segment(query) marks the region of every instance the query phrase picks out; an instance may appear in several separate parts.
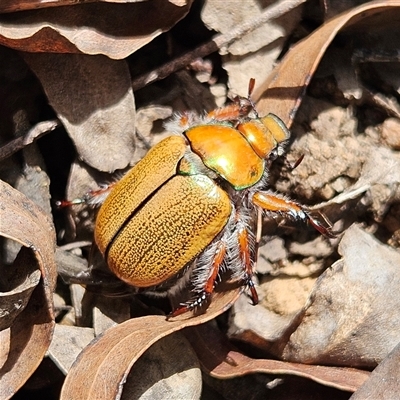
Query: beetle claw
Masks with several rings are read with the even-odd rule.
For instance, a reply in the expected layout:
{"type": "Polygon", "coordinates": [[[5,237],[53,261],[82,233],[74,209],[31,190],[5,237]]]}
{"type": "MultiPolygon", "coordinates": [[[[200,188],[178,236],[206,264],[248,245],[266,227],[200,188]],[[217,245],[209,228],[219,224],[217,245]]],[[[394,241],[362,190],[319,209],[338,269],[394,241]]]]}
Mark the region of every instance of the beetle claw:
{"type": "Polygon", "coordinates": [[[250,297],[252,301],[253,305],[257,305],[259,302],[258,294],[253,281],[249,276],[246,280],[246,285],[248,288],[250,292],[250,297]]]}
{"type": "Polygon", "coordinates": [[[173,311],[167,316],[167,320],[171,318],[176,317],[190,311],[193,311],[204,306],[204,305],[208,303],[211,293],[201,292],[196,298],[192,300],[185,303],[181,303],[180,307],[179,307],[173,311]]]}
{"type": "Polygon", "coordinates": [[[320,221],[311,215],[310,212],[305,213],[309,222],[313,228],[314,228],[320,233],[324,236],[328,238],[336,238],[336,236],[332,231],[332,226],[323,214],[319,213],[320,216],[322,217],[326,224],[326,226],[321,223],[321,221],[320,221]]]}

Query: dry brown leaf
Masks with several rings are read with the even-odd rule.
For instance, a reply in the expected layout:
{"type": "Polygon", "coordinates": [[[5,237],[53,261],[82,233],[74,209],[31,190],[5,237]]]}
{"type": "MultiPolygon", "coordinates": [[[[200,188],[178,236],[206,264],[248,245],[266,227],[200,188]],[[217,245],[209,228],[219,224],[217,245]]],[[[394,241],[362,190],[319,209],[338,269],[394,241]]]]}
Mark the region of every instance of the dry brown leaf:
{"type": "MultiPolygon", "coordinates": [[[[285,279],[273,278],[270,283],[275,285],[275,292],[278,292],[283,286],[284,290],[281,297],[282,303],[278,303],[278,299],[276,297],[271,300],[270,297],[274,297],[274,293],[267,292],[266,290],[270,289],[269,284],[265,290],[264,285],[257,288],[260,298],[260,303],[254,307],[247,299],[241,296],[235,304],[232,310],[229,328],[227,332],[228,337],[231,339],[251,344],[253,347],[273,354],[274,347],[281,343],[286,343],[287,339],[285,334],[290,326],[294,323],[293,321],[300,309],[293,313],[293,308],[299,303],[296,298],[295,305],[292,297],[299,296],[298,292],[290,296],[286,296],[293,286],[287,285],[285,279]],[[276,285],[275,281],[279,281],[280,285],[276,285]],[[289,306],[291,309],[289,314],[288,310],[289,306]]],[[[301,309],[304,303],[299,308],[301,309]]]]}
{"type": "MultiPolygon", "coordinates": [[[[146,142],[156,139],[159,141],[163,139],[163,135],[158,135],[155,139],[152,134],[151,135],[154,122],[158,120],[165,120],[173,115],[173,111],[171,107],[165,106],[151,105],[146,107],[143,107],[137,110],[136,126],[137,132],[146,142]]],[[[156,143],[151,143],[152,145],[156,143]]]]}
{"type": "MultiPolygon", "coordinates": [[[[91,190],[97,190],[101,184],[109,183],[109,174],[101,173],[95,169],[90,167],[83,162],[76,159],[72,162],[68,178],[66,189],[66,198],[71,199],[80,198],[91,190]]],[[[77,237],[81,240],[93,241],[93,235],[96,210],[86,204],[83,204],[66,210],[67,214],[71,215],[71,225],[67,233],[67,237],[73,238],[77,237]]]]}
{"type": "MultiPolygon", "coordinates": [[[[26,10],[35,10],[41,8],[55,7],[59,7],[71,5],[76,5],[77,1],[75,0],[50,0],[46,1],[38,0],[3,0],[0,5],[0,13],[12,12],[26,10]]],[[[113,3],[135,3],[140,2],[145,0],[79,0],[79,4],[87,3],[91,3],[95,2],[98,3],[102,2],[113,3]]],[[[169,0],[170,3],[179,6],[185,6],[187,1],[183,0],[169,0]]]]}
{"type": "Polygon", "coordinates": [[[73,54],[31,54],[25,53],[24,58],[38,77],[45,91],[49,101],[68,132],[74,143],[80,158],[91,166],[101,171],[111,172],[115,170],[124,168],[132,162],[135,145],[135,107],[129,71],[125,60],[115,61],[103,56],[93,56],[73,54]]]}
{"type": "Polygon", "coordinates": [[[93,325],[96,337],[111,327],[130,319],[131,316],[130,311],[132,303],[130,298],[122,298],[116,297],[116,298],[101,296],[96,296],[93,312],[93,325]]]}
{"type": "Polygon", "coordinates": [[[354,8],[363,3],[369,2],[366,0],[343,0],[339,1],[331,0],[322,0],[320,3],[324,13],[325,19],[329,19],[337,15],[350,9],[354,8]]]}
{"type": "Polygon", "coordinates": [[[259,86],[255,91],[253,97],[259,100],[257,104],[257,108],[260,114],[264,115],[268,113],[273,113],[279,116],[289,127],[292,125],[294,118],[306,89],[312,78],[321,59],[327,48],[340,30],[365,18],[377,14],[386,12],[389,17],[393,10],[400,7],[400,1],[394,0],[389,1],[375,1],[362,5],[336,17],[329,21],[291,49],[281,62],[272,72],[266,82],[258,82],[259,86]]]}
{"type": "Polygon", "coordinates": [[[251,373],[255,373],[260,372],[268,374],[285,375],[295,375],[310,379],[324,385],[329,386],[348,391],[355,391],[365,382],[369,375],[369,372],[348,368],[344,368],[316,366],[286,362],[267,359],[253,359],[246,356],[234,349],[225,338],[218,329],[213,328],[209,323],[204,325],[186,329],[184,332],[197,354],[204,370],[212,376],[221,379],[227,379],[245,375],[251,373]]]}
{"type": "MultiPolygon", "coordinates": [[[[83,158],[96,167],[107,171],[119,168],[113,156],[120,158],[122,152],[122,167],[132,163],[134,106],[128,76],[122,62],[111,61],[101,56],[71,55],[47,55],[27,55],[43,84],[52,104],[75,141],[83,158]],[[113,132],[111,141],[105,141],[98,133],[103,130],[113,132]],[[123,144],[109,152],[114,141],[123,144]],[[82,78],[76,71],[90,71],[82,78]],[[111,158],[111,163],[106,165],[103,161],[111,158]],[[106,66],[101,65],[104,59],[106,66]]],[[[225,293],[222,305],[214,300],[206,314],[186,321],[179,320],[166,322],[163,317],[147,317],[128,321],[109,329],[83,352],[74,365],[64,387],[63,398],[114,398],[120,395],[124,381],[128,374],[138,368],[142,374],[145,367],[131,366],[149,346],[170,333],[183,327],[202,323],[218,314],[235,300],[225,293]]],[[[190,330],[190,332],[203,332],[196,341],[199,353],[212,375],[223,379],[255,372],[301,376],[337,388],[353,391],[364,381],[368,373],[347,369],[310,366],[271,360],[253,360],[229,348],[219,358],[215,355],[224,348],[214,339],[208,339],[207,332],[190,330]],[[213,359],[215,365],[209,366],[213,359]]],[[[336,20],[340,27],[331,25],[324,37],[310,40],[310,55],[304,51],[305,65],[298,73],[287,66],[279,71],[296,75],[288,84],[293,84],[294,95],[289,99],[278,99],[285,111],[281,117],[291,119],[301,99],[301,91],[307,84],[328,44],[343,25],[363,17],[354,10],[336,20]]],[[[58,28],[45,28],[29,39],[16,39],[17,45],[32,46],[40,51],[45,50],[29,40],[46,39],[49,46],[61,45],[60,50],[83,51],[60,36],[58,28]],[[55,37],[54,41],[49,41],[49,35],[55,37]]],[[[93,44],[85,38],[89,48],[88,53],[95,48],[104,54],[128,54],[127,40],[115,37],[109,42],[105,36],[98,36],[99,40],[93,44]],[[111,42],[116,43],[115,49],[107,47],[111,42]]],[[[395,1],[390,3],[380,1],[363,7],[365,16],[383,10],[386,4],[399,4],[395,1]]],[[[288,317],[285,325],[280,324],[273,333],[279,330],[283,333],[293,318],[288,317]]],[[[273,92],[283,80],[278,73],[278,80],[271,85],[273,92]]],[[[273,109],[275,103],[268,100],[268,111],[280,113],[273,109]]],[[[130,38],[130,44],[139,45],[141,38],[130,38]]],[[[63,360],[63,369],[67,370],[72,359],[63,360]]],[[[297,247],[297,254],[305,254],[305,246],[297,247]]],[[[257,306],[249,314],[257,319],[257,306]]],[[[298,68],[296,57],[291,57],[294,68],[298,68]]],[[[87,191],[87,187],[78,191],[78,197],[87,191]]],[[[32,13],[23,14],[24,18],[36,16],[32,13]]],[[[79,40],[88,32],[76,34],[79,40]]],[[[8,355],[1,355],[0,364],[8,355]]],[[[8,23],[16,17],[6,17],[8,23]]],[[[151,33],[143,39],[150,40],[151,33]]],[[[13,316],[18,323],[20,316],[13,316]]],[[[0,34],[3,33],[0,20],[0,34]]]]}
{"type": "Polygon", "coordinates": [[[392,294],[400,292],[400,252],[384,245],[354,224],[345,233],[339,246],[339,253],[344,257],[337,262],[319,278],[310,296],[309,302],[304,309],[304,316],[296,330],[291,334],[290,339],[282,353],[282,357],[287,361],[336,365],[373,367],[383,360],[398,343],[398,328],[400,324],[400,302],[398,297],[392,294]]]}
{"type": "Polygon", "coordinates": [[[181,332],[176,332],[161,339],[155,343],[140,357],[131,370],[124,385],[121,400],[139,399],[144,400],[163,399],[167,400],[184,399],[200,399],[202,388],[202,376],[199,363],[197,357],[190,344],[181,332]]]}
{"type": "Polygon", "coordinates": [[[399,368],[400,362],[400,343],[393,350],[372,373],[370,377],[357,392],[351,396],[350,400],[366,400],[364,399],[379,400],[396,399],[400,392],[399,368]]]}
{"type": "Polygon", "coordinates": [[[16,152],[22,149],[28,145],[32,143],[38,139],[42,136],[54,130],[59,126],[59,122],[55,120],[47,121],[40,122],[34,126],[27,132],[25,136],[20,136],[13,140],[8,143],[0,148],[0,161],[6,159],[16,152]]]}
{"type": "Polygon", "coordinates": [[[34,289],[36,288],[40,280],[41,274],[36,261],[32,253],[29,249],[22,247],[13,264],[9,269],[9,271],[5,271],[5,266],[2,272],[5,276],[2,276],[2,292],[0,292],[0,330],[6,329],[10,327],[17,316],[25,309],[34,289]]]}
{"type": "Polygon", "coordinates": [[[79,354],[94,338],[94,329],[89,328],[56,324],[52,341],[48,350],[48,355],[63,373],[66,375],[79,354]]]}
{"type": "Polygon", "coordinates": [[[190,318],[190,312],[168,321],[163,316],[148,316],[129,320],[108,330],[93,342],[82,352],[70,371],[65,381],[61,395],[61,400],[72,399],[76,400],[81,399],[115,399],[121,392],[123,383],[136,360],[153,344],[165,336],[189,326],[197,325],[210,320],[224,312],[238,297],[240,289],[233,289],[215,295],[206,313],[190,318]]]}
{"type": "MultiPolygon", "coordinates": [[[[34,260],[36,264],[35,268],[39,270],[42,278],[30,297],[25,309],[16,316],[9,328],[2,331],[2,352],[0,356],[2,363],[0,371],[0,392],[4,399],[10,398],[28,379],[40,363],[50,343],[54,327],[54,317],[52,297],[56,281],[56,268],[54,259],[55,245],[55,238],[54,227],[42,210],[22,194],[4,182],[0,181],[0,206],[1,235],[17,242],[24,246],[22,256],[27,261],[34,260]]],[[[20,299],[16,299],[22,305],[27,292],[23,292],[20,299]]],[[[2,274],[6,273],[3,269],[2,274]]]]}
{"type": "Polygon", "coordinates": [[[124,59],[165,31],[169,30],[173,25],[186,15],[190,7],[190,2],[177,5],[164,0],[153,0],[128,4],[126,2],[117,4],[101,2],[81,4],[75,4],[71,6],[58,7],[7,14],[0,16],[0,44],[16,49],[28,52],[76,53],[83,53],[92,55],[103,54],[113,59],[124,59]]]}

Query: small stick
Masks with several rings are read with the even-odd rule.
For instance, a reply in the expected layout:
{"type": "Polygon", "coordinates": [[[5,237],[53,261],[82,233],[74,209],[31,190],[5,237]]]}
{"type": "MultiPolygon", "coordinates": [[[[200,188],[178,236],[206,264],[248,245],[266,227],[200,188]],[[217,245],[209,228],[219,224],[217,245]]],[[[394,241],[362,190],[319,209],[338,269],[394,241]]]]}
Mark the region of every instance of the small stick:
{"type": "Polygon", "coordinates": [[[77,242],[72,242],[64,245],[58,246],[59,251],[60,250],[67,251],[72,250],[77,248],[88,247],[92,245],[94,243],[91,241],[75,241],[77,242]]]}
{"type": "Polygon", "coordinates": [[[32,143],[40,137],[52,131],[61,125],[58,120],[49,120],[38,123],[34,126],[24,135],[18,137],[6,144],[0,148],[0,161],[1,161],[9,157],[16,152],[22,149],[28,145],[32,143]]]}
{"type": "Polygon", "coordinates": [[[151,71],[137,77],[133,79],[132,84],[133,91],[143,88],[149,84],[165,78],[174,72],[184,68],[198,58],[206,56],[228,45],[272,19],[274,19],[285,14],[294,8],[305,2],[307,0],[280,0],[264,10],[260,15],[240,25],[226,34],[216,34],[212,40],[200,46],[195,49],[180,56],[151,71]]]}

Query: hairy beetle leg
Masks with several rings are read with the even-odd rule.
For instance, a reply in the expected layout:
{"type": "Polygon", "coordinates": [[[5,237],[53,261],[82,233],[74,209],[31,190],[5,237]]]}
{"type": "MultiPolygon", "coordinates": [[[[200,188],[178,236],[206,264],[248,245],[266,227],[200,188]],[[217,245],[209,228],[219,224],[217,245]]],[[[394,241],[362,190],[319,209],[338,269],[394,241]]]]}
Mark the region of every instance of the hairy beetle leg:
{"type": "Polygon", "coordinates": [[[181,306],[172,312],[168,317],[175,317],[189,311],[195,310],[195,309],[200,307],[208,301],[215,288],[215,283],[217,279],[220,268],[224,260],[226,253],[227,248],[224,241],[220,241],[217,245],[216,253],[215,253],[209,273],[208,277],[204,286],[204,289],[197,294],[196,298],[186,303],[181,304],[181,306]]]}
{"type": "MultiPolygon", "coordinates": [[[[216,281],[221,267],[225,258],[227,250],[227,244],[222,239],[217,245],[215,254],[213,258],[209,273],[202,290],[198,292],[196,297],[192,300],[186,303],[184,303],[170,314],[167,318],[175,317],[197,308],[201,307],[208,302],[214,290],[216,281]]],[[[243,272],[242,277],[244,284],[249,290],[253,305],[257,305],[259,301],[257,292],[253,280],[252,282],[253,268],[253,264],[251,260],[251,252],[248,232],[244,224],[238,222],[237,241],[239,247],[240,261],[241,268],[243,272]]]]}
{"type": "Polygon", "coordinates": [[[224,260],[226,253],[226,246],[225,242],[221,241],[218,244],[215,256],[214,257],[208,278],[204,289],[204,294],[209,295],[213,292],[220,268],[224,260]]]}
{"type": "Polygon", "coordinates": [[[325,226],[317,219],[313,216],[311,212],[295,202],[276,195],[265,192],[256,192],[253,197],[253,203],[266,211],[287,215],[293,218],[304,222],[308,221],[315,229],[323,235],[329,238],[334,238],[335,236],[331,230],[331,226],[325,217],[320,213],[318,213],[324,220],[327,226],[325,226]]]}
{"type": "Polygon", "coordinates": [[[208,302],[211,295],[211,293],[202,292],[197,295],[199,296],[195,299],[186,303],[182,303],[181,306],[176,309],[170,313],[167,317],[167,319],[171,318],[176,317],[190,311],[192,311],[202,306],[208,302]]]}

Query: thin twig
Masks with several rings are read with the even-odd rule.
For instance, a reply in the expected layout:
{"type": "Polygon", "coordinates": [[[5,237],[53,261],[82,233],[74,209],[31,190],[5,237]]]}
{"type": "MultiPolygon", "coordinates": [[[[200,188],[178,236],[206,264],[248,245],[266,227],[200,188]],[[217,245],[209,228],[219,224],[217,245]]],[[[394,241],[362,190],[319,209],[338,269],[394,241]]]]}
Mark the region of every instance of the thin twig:
{"type": "Polygon", "coordinates": [[[134,78],[132,82],[133,91],[140,89],[151,83],[165,78],[171,74],[185,67],[198,58],[204,57],[228,45],[272,19],[274,19],[285,14],[294,8],[305,2],[307,0],[281,0],[266,9],[258,16],[240,25],[226,34],[218,34],[210,41],[200,46],[195,49],[180,56],[149,72],[134,78]]]}
{"type": "Polygon", "coordinates": [[[58,247],[59,250],[67,251],[72,250],[78,248],[87,247],[92,245],[94,243],[91,241],[75,241],[77,242],[72,242],[58,247]]]}
{"type": "Polygon", "coordinates": [[[32,127],[26,134],[15,139],[6,144],[0,148],[0,161],[1,161],[9,157],[16,152],[22,149],[26,146],[32,143],[40,137],[52,131],[62,124],[57,120],[47,120],[39,123],[32,127]]]}

